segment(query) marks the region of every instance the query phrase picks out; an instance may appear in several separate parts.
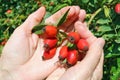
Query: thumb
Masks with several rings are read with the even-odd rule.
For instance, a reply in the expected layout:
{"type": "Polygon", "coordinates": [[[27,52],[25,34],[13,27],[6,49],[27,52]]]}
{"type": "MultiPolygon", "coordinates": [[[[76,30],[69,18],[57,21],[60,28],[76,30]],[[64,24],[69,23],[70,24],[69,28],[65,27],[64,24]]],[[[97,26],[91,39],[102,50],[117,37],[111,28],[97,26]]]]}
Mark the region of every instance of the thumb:
{"type": "Polygon", "coordinates": [[[38,10],[29,15],[25,22],[23,23],[21,27],[25,28],[31,32],[31,31],[33,28],[35,26],[40,23],[44,16],[46,11],[45,12],[45,7],[40,7],[38,10]]]}

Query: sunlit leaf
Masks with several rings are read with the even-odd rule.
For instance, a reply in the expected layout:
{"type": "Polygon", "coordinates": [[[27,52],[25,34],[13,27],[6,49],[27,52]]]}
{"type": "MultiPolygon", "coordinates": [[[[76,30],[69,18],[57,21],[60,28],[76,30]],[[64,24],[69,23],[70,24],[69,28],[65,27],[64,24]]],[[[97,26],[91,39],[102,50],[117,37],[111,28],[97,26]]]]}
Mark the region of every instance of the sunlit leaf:
{"type": "Polygon", "coordinates": [[[107,25],[103,25],[99,27],[98,31],[103,32],[111,31],[113,29],[109,26],[107,25]]]}
{"type": "Polygon", "coordinates": [[[57,19],[59,20],[55,22],[58,22],[54,24],[57,26],[59,26],[63,23],[64,23],[67,17],[68,13],[70,9],[69,9],[59,18],[61,19],[57,19]]]}
{"type": "Polygon", "coordinates": [[[96,24],[97,23],[98,24],[107,24],[111,21],[108,19],[102,19],[104,18],[97,20],[96,24]]]}

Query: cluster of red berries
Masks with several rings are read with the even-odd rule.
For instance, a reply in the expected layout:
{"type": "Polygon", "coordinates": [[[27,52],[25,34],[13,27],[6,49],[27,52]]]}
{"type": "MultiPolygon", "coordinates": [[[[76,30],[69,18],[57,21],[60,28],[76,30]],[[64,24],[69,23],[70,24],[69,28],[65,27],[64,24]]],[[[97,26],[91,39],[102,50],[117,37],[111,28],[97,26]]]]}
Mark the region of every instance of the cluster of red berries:
{"type": "Polygon", "coordinates": [[[44,49],[43,57],[42,55],[43,60],[45,60],[53,58],[56,52],[57,47],[57,43],[58,41],[56,36],[57,36],[58,31],[56,27],[54,26],[46,26],[43,28],[43,32],[45,36],[44,42],[44,46],[43,46],[45,50],[44,49]]]}
{"type": "MultiPolygon", "coordinates": [[[[68,34],[64,33],[67,35],[65,40],[67,40],[67,43],[63,46],[61,48],[59,52],[59,56],[58,57],[60,61],[60,62],[64,62],[65,60],[65,63],[63,63],[71,66],[77,63],[77,61],[82,59],[84,55],[84,53],[82,53],[87,51],[89,47],[88,42],[84,39],[81,38],[78,32],[69,32],[68,34]]],[[[57,47],[58,47],[57,43],[59,42],[59,38],[57,37],[59,33],[59,29],[58,31],[57,27],[53,26],[46,26],[43,28],[43,32],[45,36],[44,41],[44,47],[43,45],[44,49],[44,52],[42,58],[43,60],[47,60],[53,58],[56,52],[57,47]]]]}
{"type": "Polygon", "coordinates": [[[61,61],[66,60],[66,64],[70,66],[71,66],[77,63],[77,61],[83,60],[81,59],[83,58],[85,54],[84,54],[87,50],[88,52],[89,47],[88,42],[84,39],[80,38],[80,37],[79,33],[75,32],[71,32],[69,33],[68,33],[67,37],[68,43],[66,45],[62,46],[61,50],[60,48],[59,56],[59,60],[61,61]]]}

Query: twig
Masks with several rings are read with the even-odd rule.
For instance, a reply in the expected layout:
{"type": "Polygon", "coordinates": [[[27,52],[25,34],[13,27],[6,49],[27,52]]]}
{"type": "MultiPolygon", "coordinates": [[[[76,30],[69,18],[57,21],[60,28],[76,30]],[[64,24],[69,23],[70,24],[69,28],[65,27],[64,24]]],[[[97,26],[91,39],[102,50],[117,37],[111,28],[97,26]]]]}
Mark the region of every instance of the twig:
{"type": "Polygon", "coordinates": [[[102,9],[103,8],[100,8],[93,14],[92,15],[88,22],[88,28],[89,26],[90,25],[92,21],[95,17],[102,9]]]}

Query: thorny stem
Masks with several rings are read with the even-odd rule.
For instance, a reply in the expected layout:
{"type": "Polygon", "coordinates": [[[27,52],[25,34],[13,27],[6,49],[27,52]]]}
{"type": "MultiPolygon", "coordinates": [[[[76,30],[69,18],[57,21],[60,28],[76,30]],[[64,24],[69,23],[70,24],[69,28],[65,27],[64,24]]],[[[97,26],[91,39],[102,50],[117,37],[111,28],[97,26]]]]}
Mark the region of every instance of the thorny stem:
{"type": "Polygon", "coordinates": [[[88,22],[88,27],[89,27],[92,21],[95,17],[102,9],[103,8],[100,8],[93,14],[92,15],[88,22]]]}

